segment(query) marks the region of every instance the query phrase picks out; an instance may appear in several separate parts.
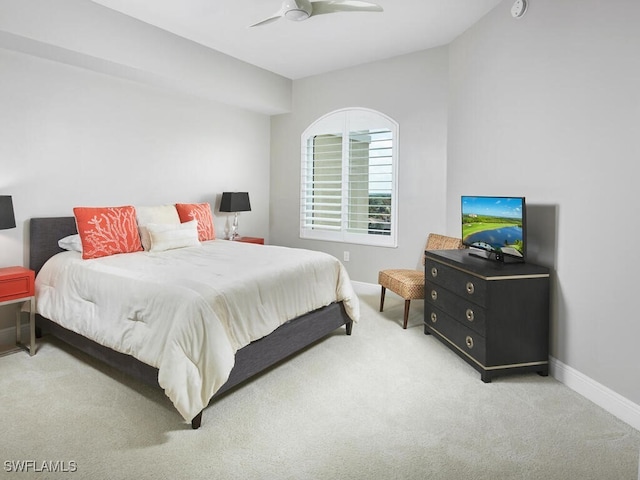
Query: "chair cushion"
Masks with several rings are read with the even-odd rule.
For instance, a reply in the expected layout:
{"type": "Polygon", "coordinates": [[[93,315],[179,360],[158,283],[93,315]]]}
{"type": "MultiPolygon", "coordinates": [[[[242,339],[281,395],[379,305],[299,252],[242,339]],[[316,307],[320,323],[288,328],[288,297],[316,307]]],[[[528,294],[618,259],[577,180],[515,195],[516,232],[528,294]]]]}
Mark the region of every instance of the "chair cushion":
{"type": "Polygon", "coordinates": [[[406,269],[387,269],[379,272],[378,283],[382,286],[394,292],[406,300],[417,299],[424,299],[424,290],[425,280],[423,271],[406,269]]]}

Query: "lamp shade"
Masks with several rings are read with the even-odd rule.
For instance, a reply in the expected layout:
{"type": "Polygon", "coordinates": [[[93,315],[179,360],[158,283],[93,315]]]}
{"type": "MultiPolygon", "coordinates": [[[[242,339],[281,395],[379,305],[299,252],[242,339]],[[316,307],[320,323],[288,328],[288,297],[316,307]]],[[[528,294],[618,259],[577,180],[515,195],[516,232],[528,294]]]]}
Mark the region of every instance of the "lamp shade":
{"type": "Polygon", "coordinates": [[[230,212],[251,211],[249,196],[248,192],[223,192],[221,200],[220,209],[218,209],[222,212],[230,212]]]}
{"type": "Polygon", "coordinates": [[[12,197],[7,195],[2,195],[0,198],[0,229],[8,229],[16,227],[14,212],[13,208],[12,197]]]}

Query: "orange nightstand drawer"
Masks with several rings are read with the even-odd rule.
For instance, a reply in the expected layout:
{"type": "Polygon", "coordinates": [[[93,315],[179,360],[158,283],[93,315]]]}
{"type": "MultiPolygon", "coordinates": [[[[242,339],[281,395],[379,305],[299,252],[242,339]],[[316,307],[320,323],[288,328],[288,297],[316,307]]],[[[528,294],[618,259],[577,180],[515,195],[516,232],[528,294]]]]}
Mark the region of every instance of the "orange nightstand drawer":
{"type": "Polygon", "coordinates": [[[244,242],[247,243],[264,244],[264,238],[258,237],[237,237],[234,241],[244,242]]]}
{"type": "Polygon", "coordinates": [[[34,271],[23,267],[9,267],[5,268],[0,268],[0,302],[2,302],[34,296],[35,292],[34,281],[35,275],[34,271]]]}

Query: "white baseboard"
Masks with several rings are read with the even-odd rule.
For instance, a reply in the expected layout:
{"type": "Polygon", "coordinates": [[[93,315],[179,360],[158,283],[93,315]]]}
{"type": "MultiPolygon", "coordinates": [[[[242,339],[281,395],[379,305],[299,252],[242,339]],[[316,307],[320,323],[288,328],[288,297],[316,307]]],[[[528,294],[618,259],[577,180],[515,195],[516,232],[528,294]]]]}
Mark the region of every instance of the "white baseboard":
{"type": "MultiPolygon", "coordinates": [[[[11,345],[15,344],[16,340],[16,332],[15,325],[11,327],[7,327],[3,329],[0,329],[0,345],[11,345]]],[[[30,335],[28,323],[23,322],[21,330],[21,340],[24,342],[28,340],[30,335]]]]}
{"type": "Polygon", "coordinates": [[[550,359],[550,374],[559,381],[570,388],[639,431],[640,429],[640,405],[636,404],[605,386],[567,365],[552,357],[550,359]]]}
{"type": "Polygon", "coordinates": [[[363,292],[369,294],[380,294],[380,285],[376,284],[372,284],[367,282],[353,281],[352,279],[351,283],[357,287],[358,292],[363,292]]]}

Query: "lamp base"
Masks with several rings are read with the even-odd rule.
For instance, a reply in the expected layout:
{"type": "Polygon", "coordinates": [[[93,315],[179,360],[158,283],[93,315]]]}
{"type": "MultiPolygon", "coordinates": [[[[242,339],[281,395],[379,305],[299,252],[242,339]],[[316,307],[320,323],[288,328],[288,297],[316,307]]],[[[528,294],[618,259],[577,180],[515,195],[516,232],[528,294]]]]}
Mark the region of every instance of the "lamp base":
{"type": "Polygon", "coordinates": [[[231,231],[229,236],[229,240],[235,240],[238,236],[239,238],[238,229],[238,213],[236,212],[234,216],[234,220],[233,222],[231,231]]]}

